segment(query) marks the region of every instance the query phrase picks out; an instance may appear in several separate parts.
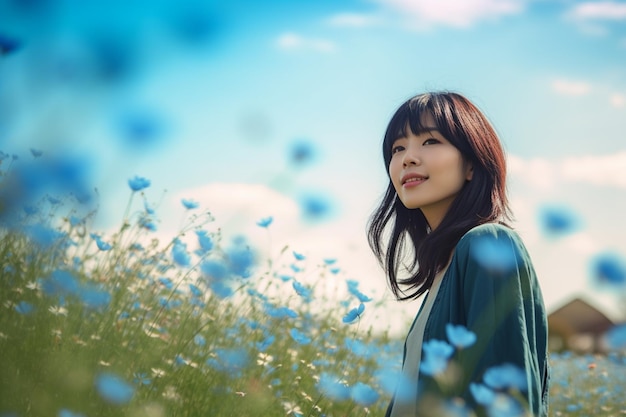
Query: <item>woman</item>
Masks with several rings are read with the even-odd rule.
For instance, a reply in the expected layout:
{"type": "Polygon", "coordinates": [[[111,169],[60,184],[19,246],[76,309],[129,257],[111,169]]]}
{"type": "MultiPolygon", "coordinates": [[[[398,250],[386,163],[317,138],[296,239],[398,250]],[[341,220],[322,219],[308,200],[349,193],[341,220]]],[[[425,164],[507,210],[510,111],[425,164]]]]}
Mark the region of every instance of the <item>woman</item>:
{"type": "Polygon", "coordinates": [[[388,125],[383,144],[383,156],[390,180],[385,196],[368,223],[368,236],[371,248],[386,271],[392,291],[398,300],[411,300],[427,294],[406,339],[403,363],[404,380],[414,384],[407,396],[405,387],[399,386],[387,410],[387,416],[441,415],[441,408],[453,404],[473,409],[479,416],[503,407],[517,407],[535,415],[547,416],[548,369],[547,354],[547,320],[540,288],[529,256],[520,238],[505,222],[510,219],[505,183],[506,171],[504,153],[496,132],[483,114],[467,98],[455,93],[421,93],[400,106],[388,125]],[[463,332],[465,343],[450,339],[454,330],[463,332]]]}

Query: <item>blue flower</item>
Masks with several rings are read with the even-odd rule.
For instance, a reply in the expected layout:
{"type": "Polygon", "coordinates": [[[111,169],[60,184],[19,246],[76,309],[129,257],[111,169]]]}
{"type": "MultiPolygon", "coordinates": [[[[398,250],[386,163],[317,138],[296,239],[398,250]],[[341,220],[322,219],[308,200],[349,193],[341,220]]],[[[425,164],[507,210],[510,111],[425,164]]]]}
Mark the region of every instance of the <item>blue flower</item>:
{"type": "Polygon", "coordinates": [[[510,241],[506,239],[501,239],[488,235],[477,237],[470,249],[470,253],[477,263],[487,270],[500,273],[504,273],[509,271],[515,267],[517,262],[516,252],[510,241]]]}
{"type": "Polygon", "coordinates": [[[34,307],[31,303],[24,301],[22,301],[15,306],[15,310],[19,313],[23,315],[27,315],[31,313],[34,309],[34,307]]]}
{"type": "Polygon", "coordinates": [[[626,262],[619,255],[609,252],[597,254],[592,261],[591,265],[593,277],[600,283],[604,283],[615,286],[622,286],[626,285],[626,262]]]}
{"type": "Polygon", "coordinates": [[[228,270],[226,266],[222,262],[215,260],[210,259],[205,261],[201,264],[200,268],[204,275],[214,280],[220,280],[225,279],[228,275],[228,270]]]}
{"type": "Polygon", "coordinates": [[[93,285],[85,285],[80,289],[78,294],[80,299],[84,304],[88,308],[96,310],[101,310],[107,307],[111,301],[111,297],[110,293],[97,287],[93,285]]]}
{"type": "Polygon", "coordinates": [[[314,160],[316,154],[314,145],[312,141],[308,139],[302,138],[295,140],[291,143],[289,153],[289,159],[294,165],[298,166],[302,166],[306,165],[310,163],[314,160]]]}
{"type": "Polygon", "coordinates": [[[273,223],[273,217],[271,216],[260,219],[256,224],[260,227],[266,228],[273,223]]]}
{"type": "Polygon", "coordinates": [[[347,400],[350,396],[350,388],[344,384],[338,381],[340,380],[332,375],[327,373],[322,373],[316,386],[319,391],[330,399],[338,401],[347,400]]]}
{"type": "Polygon", "coordinates": [[[307,336],[307,335],[295,328],[291,328],[293,329],[290,329],[290,334],[293,339],[298,343],[302,345],[306,345],[310,343],[311,342],[311,338],[307,336]]]}
{"type": "Polygon", "coordinates": [[[442,373],[447,367],[448,361],[454,350],[453,346],[444,341],[432,339],[423,344],[423,353],[422,360],[420,364],[420,371],[427,375],[433,376],[442,373]]]}
{"type": "Polygon", "coordinates": [[[353,295],[361,302],[368,302],[372,300],[373,299],[369,297],[360,292],[358,288],[359,283],[357,281],[353,280],[347,280],[346,283],[347,283],[348,291],[353,295]]]}
{"type": "Polygon", "coordinates": [[[165,124],[160,116],[148,110],[134,110],[123,115],[118,119],[118,124],[126,144],[135,149],[140,150],[157,144],[163,136],[165,131],[165,124]]]}
{"type": "Polygon", "coordinates": [[[172,257],[175,263],[182,267],[187,267],[190,265],[191,259],[190,255],[187,252],[187,244],[183,243],[176,239],[173,246],[171,251],[172,257]]]}
{"type": "Polygon", "coordinates": [[[198,208],[199,207],[199,203],[193,200],[189,199],[184,199],[184,197],[181,201],[184,207],[189,210],[198,208]]]}
{"type": "Polygon", "coordinates": [[[332,205],[330,199],[324,194],[310,192],[302,195],[300,198],[300,205],[303,217],[307,220],[312,221],[318,221],[330,216],[332,209],[332,205]]]}
{"type": "Polygon", "coordinates": [[[207,235],[207,231],[202,230],[198,230],[194,233],[196,233],[201,250],[202,253],[205,253],[209,251],[213,248],[213,242],[210,236],[207,235]]]}
{"type": "Polygon", "coordinates": [[[135,192],[140,191],[150,186],[151,182],[147,179],[142,177],[136,176],[133,178],[128,180],[128,184],[132,191],[135,192]]]}
{"type": "Polygon", "coordinates": [[[134,394],[134,390],[133,386],[129,384],[121,378],[113,373],[104,372],[97,375],[95,381],[96,390],[103,399],[108,402],[117,405],[122,405],[130,402],[134,394]]]}
{"type": "Polygon", "coordinates": [[[391,395],[395,395],[396,401],[414,401],[417,390],[417,384],[415,380],[409,378],[406,374],[401,371],[396,369],[384,367],[375,375],[377,381],[386,394],[391,395]]]}
{"type": "Polygon", "coordinates": [[[151,215],[155,214],[155,210],[150,206],[147,200],[144,200],[144,209],[147,215],[151,215]]]}
{"type": "Polygon", "coordinates": [[[206,345],[206,341],[205,337],[200,334],[198,334],[194,336],[194,342],[196,345],[201,347],[206,345]]]}
{"type": "Polygon", "coordinates": [[[50,277],[43,282],[42,289],[47,295],[58,295],[77,294],[79,290],[79,285],[77,280],[70,272],[62,270],[55,270],[50,276],[50,277]]]}
{"type": "Polygon", "coordinates": [[[34,158],[38,158],[42,156],[43,155],[43,151],[32,148],[31,147],[30,151],[32,155],[34,158]]]}
{"type": "Polygon", "coordinates": [[[255,345],[258,351],[263,352],[264,352],[273,344],[275,340],[275,336],[270,334],[268,335],[267,335],[263,341],[259,342],[258,341],[255,345]]]}
{"type": "Polygon", "coordinates": [[[300,283],[294,280],[292,283],[292,285],[297,294],[302,297],[306,300],[310,300],[312,295],[312,291],[311,290],[300,283]]]}
{"type": "Polygon", "coordinates": [[[97,247],[102,251],[107,251],[111,249],[113,247],[108,243],[103,241],[99,235],[92,233],[90,235],[96,242],[97,247]]]}
{"type": "Polygon", "coordinates": [[[468,347],[472,345],[476,342],[476,334],[466,328],[462,325],[454,325],[449,322],[446,326],[446,333],[449,341],[455,346],[460,349],[468,347]]]}
{"type": "Polygon", "coordinates": [[[577,230],[579,226],[579,221],[577,217],[568,207],[552,205],[553,206],[545,206],[540,209],[539,216],[539,220],[543,230],[546,234],[558,237],[569,234],[577,230]]]}
{"type": "Polygon", "coordinates": [[[203,293],[197,286],[193,284],[189,284],[189,288],[194,297],[200,297],[204,294],[203,293]]]}
{"type": "Polygon", "coordinates": [[[233,295],[234,291],[229,284],[229,283],[221,281],[214,281],[209,284],[209,286],[212,292],[220,298],[224,299],[229,297],[233,295]]]}
{"type": "Polygon", "coordinates": [[[296,260],[300,261],[305,259],[306,257],[304,255],[294,251],[292,252],[296,260]]]}
{"type": "Polygon", "coordinates": [[[491,389],[482,384],[471,383],[469,387],[472,395],[477,403],[484,406],[488,406],[492,404],[495,398],[495,392],[491,389]]]}
{"type": "Polygon", "coordinates": [[[26,235],[30,238],[32,242],[44,248],[48,248],[58,243],[60,243],[63,238],[68,237],[65,233],[58,231],[41,224],[36,224],[34,225],[30,225],[23,228],[26,235]]]}
{"type": "Polygon", "coordinates": [[[152,381],[148,377],[146,373],[135,373],[134,376],[133,382],[138,385],[150,385],[152,381]]]}
{"type": "Polygon", "coordinates": [[[379,394],[373,389],[368,385],[361,382],[358,382],[351,388],[350,393],[351,398],[357,403],[363,406],[368,406],[374,404],[379,398],[379,394]]]}
{"type": "Polygon", "coordinates": [[[515,388],[521,391],[527,391],[527,381],[525,372],[518,366],[510,363],[506,363],[501,365],[488,368],[483,377],[484,382],[489,386],[495,389],[515,388]]]}
{"type": "Polygon", "coordinates": [[[352,309],[343,317],[342,321],[347,324],[350,324],[354,322],[358,317],[359,319],[361,315],[364,311],[365,307],[363,303],[360,303],[358,307],[352,309]]]}
{"type": "Polygon", "coordinates": [[[420,371],[427,375],[434,376],[442,373],[447,368],[448,364],[448,359],[444,357],[438,356],[430,356],[426,355],[420,363],[420,371]]]}
{"type": "Polygon", "coordinates": [[[254,252],[246,245],[242,242],[238,242],[226,250],[226,256],[232,273],[239,276],[246,278],[250,276],[252,267],[254,266],[256,260],[254,252]]]}
{"type": "Polygon", "coordinates": [[[237,377],[240,372],[246,367],[249,361],[249,357],[246,351],[242,348],[228,349],[219,348],[221,349],[216,349],[217,360],[212,360],[213,358],[207,360],[207,364],[220,371],[227,373],[231,376],[237,377]]]}

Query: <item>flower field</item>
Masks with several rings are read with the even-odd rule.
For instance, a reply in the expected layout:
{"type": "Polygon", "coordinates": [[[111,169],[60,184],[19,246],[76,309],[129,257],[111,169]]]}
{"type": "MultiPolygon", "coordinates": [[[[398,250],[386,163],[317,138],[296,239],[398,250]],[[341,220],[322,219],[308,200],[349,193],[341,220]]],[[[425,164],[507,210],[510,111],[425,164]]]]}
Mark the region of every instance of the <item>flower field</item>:
{"type": "MultiPolygon", "coordinates": [[[[242,237],[232,240],[223,238],[210,213],[201,209],[193,200],[182,200],[180,208],[189,217],[179,234],[164,242],[153,238],[156,216],[144,194],[151,181],[140,177],[129,179],[129,206],[118,230],[107,235],[92,228],[95,211],[79,177],[70,174],[80,171],[69,162],[42,163],[33,151],[36,163],[23,165],[26,169],[9,169],[16,159],[3,154],[0,259],[1,314],[0,319],[0,416],[146,416],[381,416],[398,382],[403,340],[358,325],[362,316],[377,308],[373,299],[360,291],[358,282],[343,278],[333,259],[312,260],[286,246],[275,259],[266,259],[242,237]],[[303,283],[304,274],[317,276],[316,283],[331,280],[336,283],[335,298],[303,283]]],[[[562,353],[552,357],[551,415],[614,416],[625,415],[626,360],[617,351],[605,357],[582,357],[562,353]]],[[[472,415],[471,411],[448,398],[437,411],[437,415],[472,415]]],[[[521,415],[519,409],[493,408],[490,415],[503,416],[521,415]]],[[[272,218],[259,219],[257,226],[271,232],[272,218]]],[[[458,331],[450,336],[471,344],[471,335],[458,331]]],[[[621,343],[622,331],[616,333],[617,343],[621,343]]]]}

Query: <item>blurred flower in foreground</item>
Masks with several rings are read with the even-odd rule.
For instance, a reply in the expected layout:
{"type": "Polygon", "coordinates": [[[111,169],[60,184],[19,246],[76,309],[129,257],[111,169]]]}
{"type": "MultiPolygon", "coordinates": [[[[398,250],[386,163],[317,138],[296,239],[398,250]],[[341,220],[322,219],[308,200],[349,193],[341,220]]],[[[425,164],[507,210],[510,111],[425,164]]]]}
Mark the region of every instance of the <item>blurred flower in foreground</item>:
{"type": "Polygon", "coordinates": [[[142,177],[136,176],[133,178],[128,180],[128,184],[131,189],[133,192],[140,191],[150,186],[151,182],[147,179],[142,177]]]}
{"type": "Polygon", "coordinates": [[[415,380],[411,379],[405,374],[399,370],[389,369],[382,369],[376,374],[376,378],[382,389],[389,395],[394,395],[397,401],[409,401],[415,398],[415,392],[417,392],[417,384],[415,380]]]}
{"type": "Polygon", "coordinates": [[[353,324],[358,317],[359,319],[361,315],[364,311],[365,307],[363,303],[362,303],[356,308],[351,309],[343,318],[342,321],[347,324],[353,324]]]}
{"type": "Polygon", "coordinates": [[[470,249],[471,256],[483,267],[491,272],[504,273],[509,271],[516,265],[516,255],[514,249],[511,244],[507,239],[499,239],[490,235],[484,235],[477,238],[470,249]]]}
{"type": "Polygon", "coordinates": [[[454,348],[449,344],[447,342],[434,339],[431,339],[423,344],[423,359],[420,364],[420,371],[427,375],[433,376],[442,373],[447,368],[448,360],[454,352],[454,348]]]}
{"type": "Polygon", "coordinates": [[[307,336],[307,335],[295,328],[291,328],[290,333],[291,337],[298,343],[302,345],[306,345],[310,343],[311,342],[311,338],[307,336]]]}
{"type": "Polygon", "coordinates": [[[299,203],[303,217],[307,220],[312,221],[317,221],[322,220],[330,216],[332,212],[332,203],[328,196],[320,193],[314,193],[310,192],[308,193],[304,193],[299,199],[299,203]]]}
{"type": "Polygon", "coordinates": [[[484,406],[488,406],[492,404],[495,398],[495,392],[491,389],[482,384],[471,383],[469,388],[472,395],[477,403],[484,406]]]}
{"type": "Polygon", "coordinates": [[[273,218],[272,216],[268,216],[268,217],[263,218],[258,221],[257,222],[256,224],[260,227],[267,228],[273,222],[273,218]]]}
{"type": "Polygon", "coordinates": [[[299,167],[307,165],[313,163],[316,157],[316,152],[315,147],[312,141],[308,139],[301,138],[295,140],[290,144],[288,157],[291,164],[299,167]]]}
{"type": "Polygon", "coordinates": [[[207,231],[202,230],[198,230],[194,233],[196,233],[198,240],[198,241],[200,248],[201,254],[204,254],[210,251],[213,247],[213,242],[211,238],[207,233],[207,231]]]}
{"type": "Polygon", "coordinates": [[[340,382],[338,378],[328,373],[322,373],[316,386],[319,391],[330,399],[339,401],[348,399],[350,396],[350,388],[341,382],[340,382]]]}
{"type": "Polygon", "coordinates": [[[19,313],[23,315],[27,315],[31,313],[34,309],[34,306],[30,303],[25,301],[21,301],[20,303],[15,306],[15,310],[19,313]]]}
{"type": "Polygon", "coordinates": [[[128,403],[132,398],[134,394],[134,390],[133,386],[114,374],[105,372],[97,375],[95,382],[96,388],[101,397],[106,401],[113,404],[120,405],[128,403]]]}
{"type": "Polygon", "coordinates": [[[17,50],[21,47],[21,43],[15,38],[9,36],[3,33],[0,33],[0,56],[7,55],[17,50]]]}
{"type": "Polygon", "coordinates": [[[351,389],[350,395],[353,400],[357,403],[363,406],[368,406],[373,404],[379,399],[379,394],[373,389],[368,385],[361,382],[357,382],[351,389]]]}
{"type": "Polygon", "coordinates": [[[543,232],[547,235],[558,237],[566,235],[574,232],[579,228],[580,224],[578,217],[574,213],[573,211],[566,206],[547,205],[540,208],[539,213],[539,222],[543,232]]]}
{"type": "Polygon", "coordinates": [[[521,368],[513,364],[507,363],[501,365],[488,368],[483,377],[485,383],[489,386],[495,389],[515,388],[521,391],[528,391],[527,382],[525,373],[521,368]]]}
{"type": "Polygon", "coordinates": [[[134,149],[141,151],[153,146],[157,145],[163,136],[165,130],[162,116],[146,111],[134,111],[128,112],[120,117],[118,124],[122,138],[125,144],[134,149]]]}
{"type": "Polygon", "coordinates": [[[452,344],[458,348],[465,348],[470,346],[474,344],[476,340],[476,334],[472,332],[466,328],[462,325],[454,325],[449,322],[446,326],[446,332],[448,339],[452,344]]]}
{"type": "Polygon", "coordinates": [[[189,199],[184,199],[184,197],[181,201],[181,202],[185,208],[189,210],[194,209],[199,207],[199,203],[196,201],[189,199]]]}
{"type": "Polygon", "coordinates": [[[620,286],[622,287],[626,285],[626,261],[616,253],[608,252],[604,252],[595,256],[591,263],[592,275],[593,279],[598,283],[603,284],[607,284],[613,286],[620,286]]]}
{"type": "Polygon", "coordinates": [[[191,257],[187,251],[187,245],[176,238],[173,245],[171,252],[173,260],[177,264],[182,267],[188,267],[191,261],[191,257]]]}

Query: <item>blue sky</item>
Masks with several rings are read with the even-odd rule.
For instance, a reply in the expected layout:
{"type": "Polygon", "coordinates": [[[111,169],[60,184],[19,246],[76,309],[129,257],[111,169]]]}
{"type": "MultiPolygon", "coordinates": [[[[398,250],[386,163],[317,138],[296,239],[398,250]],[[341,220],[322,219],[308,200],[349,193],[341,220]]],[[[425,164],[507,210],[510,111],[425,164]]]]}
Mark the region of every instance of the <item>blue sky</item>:
{"type": "Polygon", "coordinates": [[[57,13],[18,12],[0,4],[0,34],[19,40],[23,47],[0,59],[0,108],[7,110],[0,120],[0,145],[9,151],[32,148],[80,150],[92,155],[94,180],[101,193],[101,228],[111,227],[121,215],[127,194],[126,179],[138,174],[152,180],[150,199],[159,200],[165,188],[161,232],[176,229],[180,197],[194,198],[221,217],[226,229],[255,236],[260,232],[254,223],[261,217],[273,215],[272,240],[289,244],[313,258],[338,257],[347,276],[360,280],[389,305],[393,303],[366,245],[364,230],[367,217],[387,184],[379,148],[386,123],[397,106],[412,95],[427,90],[455,90],[468,96],[487,114],[499,132],[510,159],[509,191],[516,217],[514,225],[526,241],[543,284],[547,304],[552,309],[580,292],[610,312],[615,312],[614,295],[596,291],[588,279],[589,259],[607,249],[626,256],[623,214],[626,208],[626,1],[471,0],[235,1],[223,5],[211,2],[138,2],[135,11],[122,4],[94,2],[93,10],[84,10],[69,0],[47,2],[57,13]],[[63,64],[88,61],[86,33],[115,41],[126,72],[117,78],[98,83],[76,76],[62,82],[48,73],[63,64]],[[537,211],[546,203],[567,206],[581,218],[581,229],[561,239],[545,236],[537,223],[537,211]],[[302,222],[297,198],[305,192],[324,193],[333,203],[332,215],[323,222],[302,222]],[[125,118],[140,115],[152,123],[154,144],[146,149],[128,148],[123,140],[125,118]],[[312,165],[293,170],[286,157],[290,144],[301,139],[311,144],[316,155],[312,165]],[[199,29],[199,35],[182,43],[167,30],[180,26],[199,29]]]}

